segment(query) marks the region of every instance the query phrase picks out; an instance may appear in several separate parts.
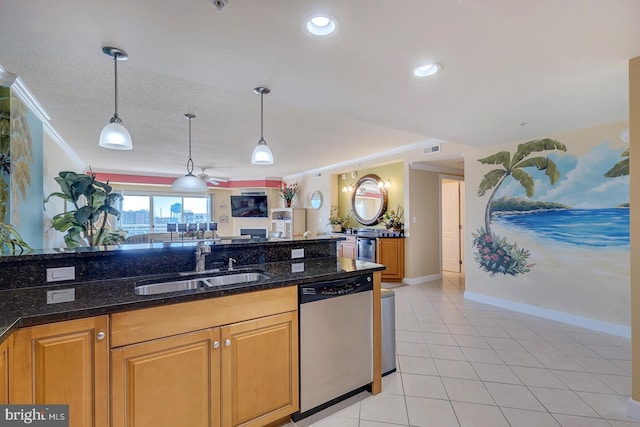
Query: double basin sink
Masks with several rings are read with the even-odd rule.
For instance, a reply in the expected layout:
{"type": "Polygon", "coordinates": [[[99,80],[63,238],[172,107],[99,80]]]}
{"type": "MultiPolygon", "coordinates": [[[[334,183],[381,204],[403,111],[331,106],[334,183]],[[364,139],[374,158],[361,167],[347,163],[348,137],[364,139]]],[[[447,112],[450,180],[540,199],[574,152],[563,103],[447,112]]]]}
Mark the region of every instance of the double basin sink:
{"type": "Polygon", "coordinates": [[[204,272],[200,273],[180,273],[181,278],[147,279],[136,282],[135,287],[135,293],[138,295],[150,295],[174,292],[198,290],[202,289],[221,290],[253,283],[265,280],[271,279],[271,276],[259,270],[254,270],[232,271],[234,270],[220,271],[216,270],[209,273],[204,272]],[[190,278],[182,278],[186,276],[190,278]]]}

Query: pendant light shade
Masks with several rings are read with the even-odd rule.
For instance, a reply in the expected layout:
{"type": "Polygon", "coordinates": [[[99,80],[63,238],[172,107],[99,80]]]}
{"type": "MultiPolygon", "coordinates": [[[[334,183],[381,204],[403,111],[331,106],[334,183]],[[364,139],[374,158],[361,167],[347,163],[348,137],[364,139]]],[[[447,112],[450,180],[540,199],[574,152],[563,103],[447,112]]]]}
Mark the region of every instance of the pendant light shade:
{"type": "Polygon", "coordinates": [[[271,151],[267,145],[263,137],[263,98],[264,94],[270,93],[270,89],[263,87],[256,87],[253,91],[261,96],[261,136],[257,146],[255,147],[253,151],[251,160],[253,164],[264,165],[268,165],[273,164],[273,155],[271,151]]]}
{"type": "Polygon", "coordinates": [[[123,61],[128,59],[127,53],[120,49],[112,47],[103,47],[103,53],[114,59],[115,83],[115,109],[114,116],[110,119],[110,123],[104,127],[100,135],[99,146],[104,148],[116,150],[132,150],[132,141],[131,136],[127,129],[122,125],[122,121],[118,115],[118,97],[117,74],[117,65],[118,61],[123,61]]]}
{"type": "Polygon", "coordinates": [[[189,119],[189,158],[187,164],[187,173],[186,175],[175,180],[172,185],[172,190],[182,192],[204,193],[208,191],[208,185],[201,179],[192,174],[193,168],[193,161],[191,155],[191,120],[196,116],[192,114],[185,114],[185,117],[189,119]]]}

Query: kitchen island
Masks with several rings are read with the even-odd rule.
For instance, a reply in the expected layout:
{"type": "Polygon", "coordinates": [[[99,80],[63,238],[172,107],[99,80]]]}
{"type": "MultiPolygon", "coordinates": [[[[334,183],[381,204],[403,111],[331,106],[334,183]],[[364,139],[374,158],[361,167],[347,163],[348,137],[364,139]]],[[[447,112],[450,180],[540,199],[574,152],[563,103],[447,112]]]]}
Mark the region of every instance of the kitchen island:
{"type": "Polygon", "coordinates": [[[76,251],[69,253],[42,253],[17,257],[0,258],[3,270],[11,273],[0,278],[0,355],[5,356],[0,362],[0,379],[7,389],[0,392],[0,403],[52,403],[51,397],[64,395],[74,408],[71,425],[89,426],[162,424],[192,414],[186,425],[244,425],[259,426],[282,419],[298,410],[298,285],[373,274],[377,294],[374,298],[374,357],[373,394],[381,391],[379,325],[380,265],[335,257],[336,238],[268,242],[245,242],[214,245],[206,260],[205,271],[194,276],[228,274],[224,266],[231,256],[236,261],[233,272],[262,271],[266,279],[222,288],[202,288],[151,295],[138,295],[135,291],[136,282],[171,279],[180,273],[192,275],[195,263],[194,246],[125,248],[76,251]],[[74,266],[76,279],[47,283],[47,269],[74,266]],[[47,305],[47,293],[73,288],[74,301],[47,305]],[[177,409],[173,407],[176,396],[184,397],[177,409]],[[265,383],[271,392],[255,393],[264,389],[265,383]],[[187,388],[176,394],[179,384],[187,388]],[[152,406],[144,396],[154,397],[152,406]]]}

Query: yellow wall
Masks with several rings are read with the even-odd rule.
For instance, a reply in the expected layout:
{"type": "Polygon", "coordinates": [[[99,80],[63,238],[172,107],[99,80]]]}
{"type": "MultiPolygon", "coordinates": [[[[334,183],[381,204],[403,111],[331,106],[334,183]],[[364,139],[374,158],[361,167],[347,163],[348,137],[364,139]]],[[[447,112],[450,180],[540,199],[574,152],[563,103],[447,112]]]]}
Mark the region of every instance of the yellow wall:
{"type": "MultiPolygon", "coordinates": [[[[638,208],[640,201],[640,171],[635,160],[638,156],[630,155],[630,173],[631,209],[630,213],[631,235],[631,260],[636,260],[631,262],[631,308],[632,316],[631,320],[632,338],[632,399],[640,403],[640,270],[640,266],[637,261],[640,253],[640,212],[638,208]]],[[[629,98],[630,104],[629,108],[630,116],[630,153],[640,153],[640,56],[629,61],[629,98]]]]}
{"type": "MultiPolygon", "coordinates": [[[[338,199],[338,207],[340,216],[345,217],[351,212],[351,198],[352,194],[343,192],[342,188],[347,185],[351,185],[355,186],[358,180],[366,175],[374,174],[386,181],[388,178],[391,182],[391,186],[388,192],[388,209],[396,209],[399,204],[404,207],[405,185],[404,187],[403,163],[393,163],[389,164],[365,169],[355,169],[357,176],[353,179],[350,172],[345,174],[346,178],[342,180],[342,174],[337,175],[337,188],[333,191],[336,191],[338,199]]],[[[354,228],[365,228],[369,227],[384,228],[380,225],[372,226],[365,226],[359,223],[353,218],[347,226],[354,228]]]]}

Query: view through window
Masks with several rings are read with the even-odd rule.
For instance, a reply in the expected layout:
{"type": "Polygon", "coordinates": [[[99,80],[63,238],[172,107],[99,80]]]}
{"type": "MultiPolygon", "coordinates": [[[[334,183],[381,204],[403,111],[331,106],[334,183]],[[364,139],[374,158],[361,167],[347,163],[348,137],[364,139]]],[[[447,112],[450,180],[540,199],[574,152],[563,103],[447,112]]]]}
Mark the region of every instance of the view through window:
{"type": "Polygon", "coordinates": [[[119,227],[128,232],[128,236],[153,232],[166,232],[166,223],[191,223],[208,222],[212,220],[211,208],[213,199],[209,196],[189,196],[124,194],[121,202],[119,227]]]}

